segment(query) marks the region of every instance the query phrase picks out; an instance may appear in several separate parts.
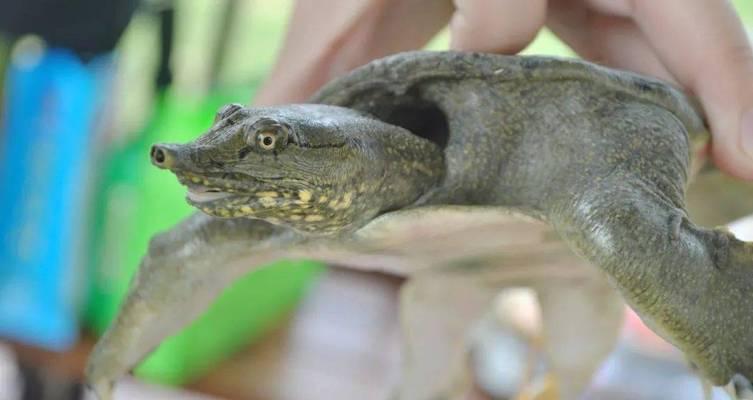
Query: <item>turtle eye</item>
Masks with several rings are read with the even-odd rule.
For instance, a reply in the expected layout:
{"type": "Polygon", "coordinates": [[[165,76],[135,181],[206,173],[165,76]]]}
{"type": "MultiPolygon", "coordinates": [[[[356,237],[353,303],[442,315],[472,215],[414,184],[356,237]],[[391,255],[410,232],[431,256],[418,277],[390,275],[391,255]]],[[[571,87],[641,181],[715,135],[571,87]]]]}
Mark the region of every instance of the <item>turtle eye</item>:
{"type": "Polygon", "coordinates": [[[240,103],[232,103],[223,106],[218,110],[215,116],[214,123],[224,119],[233,114],[244,107],[240,103]]]}
{"type": "Polygon", "coordinates": [[[287,126],[278,123],[274,121],[264,120],[253,125],[247,132],[246,141],[248,145],[264,151],[278,151],[284,148],[288,142],[288,130],[287,126]]]}
{"type": "Polygon", "coordinates": [[[266,150],[274,150],[276,146],[277,142],[277,138],[274,132],[268,131],[262,131],[257,134],[256,143],[259,148],[266,150]]]}

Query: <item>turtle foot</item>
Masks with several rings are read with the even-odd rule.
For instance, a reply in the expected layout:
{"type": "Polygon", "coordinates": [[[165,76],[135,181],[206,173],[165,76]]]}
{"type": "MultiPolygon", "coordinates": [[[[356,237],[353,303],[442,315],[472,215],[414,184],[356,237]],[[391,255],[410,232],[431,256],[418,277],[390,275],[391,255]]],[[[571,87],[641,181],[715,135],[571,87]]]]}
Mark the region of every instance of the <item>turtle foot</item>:
{"type": "Polygon", "coordinates": [[[684,280],[685,288],[676,287],[682,294],[682,300],[675,303],[676,315],[671,315],[665,311],[659,319],[660,325],[670,325],[670,337],[677,346],[684,351],[700,372],[714,384],[721,386],[731,382],[740,389],[738,398],[748,398],[744,383],[753,377],[753,244],[740,241],[725,230],[696,230],[696,235],[705,245],[709,267],[694,269],[692,263],[685,264],[689,279],[684,280]]]}
{"type": "Polygon", "coordinates": [[[709,230],[697,227],[685,217],[677,219],[677,215],[687,215],[683,210],[666,201],[657,190],[647,190],[638,184],[619,186],[614,183],[583,195],[568,214],[555,215],[555,226],[580,253],[607,273],[629,304],[653,330],[679,348],[710,382],[718,386],[726,385],[736,373],[753,379],[753,243],[742,242],[724,229],[709,230]]]}
{"type": "Polygon", "coordinates": [[[740,241],[728,232],[720,230],[706,231],[698,237],[706,243],[707,253],[713,267],[694,277],[691,291],[686,291],[685,305],[689,308],[685,328],[681,330],[678,346],[689,354],[692,361],[711,382],[717,385],[724,385],[732,381],[740,390],[738,398],[750,398],[743,394],[746,390],[753,395],[753,391],[745,389],[753,375],[753,244],[740,241]]]}

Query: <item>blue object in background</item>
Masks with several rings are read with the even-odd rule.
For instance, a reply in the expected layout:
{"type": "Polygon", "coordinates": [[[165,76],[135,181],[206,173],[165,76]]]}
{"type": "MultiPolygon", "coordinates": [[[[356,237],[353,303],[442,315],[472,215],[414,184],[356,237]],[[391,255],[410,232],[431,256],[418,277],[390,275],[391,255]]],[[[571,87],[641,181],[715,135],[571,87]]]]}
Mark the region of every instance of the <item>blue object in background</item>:
{"type": "Polygon", "coordinates": [[[110,80],[111,56],[102,56],[84,64],[74,53],[61,49],[50,49],[35,55],[16,55],[9,65],[6,78],[4,121],[0,135],[0,336],[54,350],[64,350],[76,342],[78,330],[77,313],[84,276],[81,248],[84,242],[86,208],[89,191],[88,179],[94,145],[94,133],[99,109],[110,80]]]}

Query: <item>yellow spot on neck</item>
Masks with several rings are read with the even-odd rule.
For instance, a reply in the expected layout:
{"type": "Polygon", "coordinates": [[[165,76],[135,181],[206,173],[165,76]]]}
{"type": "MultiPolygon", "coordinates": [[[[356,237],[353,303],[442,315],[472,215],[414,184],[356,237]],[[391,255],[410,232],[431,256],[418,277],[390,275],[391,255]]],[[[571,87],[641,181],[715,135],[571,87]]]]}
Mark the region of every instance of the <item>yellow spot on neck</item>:
{"type": "Polygon", "coordinates": [[[315,215],[307,215],[304,219],[305,221],[310,222],[316,222],[324,220],[324,218],[322,215],[318,215],[314,214],[315,215]]]}
{"type": "Polygon", "coordinates": [[[327,202],[328,199],[327,196],[321,195],[323,196],[320,196],[318,201],[319,203],[323,203],[327,202]]]}
{"type": "Polygon", "coordinates": [[[354,193],[352,192],[347,192],[341,198],[333,200],[328,203],[328,207],[335,210],[342,210],[347,208],[351,206],[354,193]]]}
{"type": "Polygon", "coordinates": [[[275,205],[276,203],[275,199],[276,198],[267,196],[268,197],[260,197],[259,200],[263,207],[271,207],[275,205]]]}
{"type": "Polygon", "coordinates": [[[348,192],[343,196],[341,205],[339,205],[343,208],[346,208],[350,206],[352,201],[353,196],[353,192],[348,192]]]}
{"type": "Polygon", "coordinates": [[[250,206],[242,206],[240,209],[243,213],[250,214],[254,211],[250,206]]]}
{"type": "Polygon", "coordinates": [[[312,197],[312,193],[310,191],[306,190],[300,190],[298,193],[298,195],[299,199],[303,202],[308,202],[310,201],[312,197]]]}
{"type": "Polygon", "coordinates": [[[263,198],[265,197],[272,198],[278,197],[278,193],[274,191],[265,191],[261,192],[257,192],[255,195],[256,197],[263,198]]]}

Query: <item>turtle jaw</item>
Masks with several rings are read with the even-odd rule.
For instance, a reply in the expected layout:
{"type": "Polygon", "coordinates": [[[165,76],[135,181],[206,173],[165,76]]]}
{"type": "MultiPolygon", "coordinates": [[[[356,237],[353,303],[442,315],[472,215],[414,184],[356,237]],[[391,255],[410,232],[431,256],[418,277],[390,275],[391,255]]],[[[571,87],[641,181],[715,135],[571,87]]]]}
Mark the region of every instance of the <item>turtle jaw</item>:
{"type": "Polygon", "coordinates": [[[186,200],[192,206],[213,217],[226,218],[250,218],[261,219],[273,224],[286,226],[307,235],[332,235],[351,229],[377,213],[378,208],[371,205],[363,198],[374,197],[367,185],[345,189],[331,186],[316,186],[295,180],[255,178],[244,174],[225,174],[202,176],[192,173],[173,170],[181,183],[188,188],[186,200]],[[242,181],[228,179],[242,175],[242,181]]]}
{"type": "Polygon", "coordinates": [[[241,204],[247,203],[247,199],[251,196],[249,194],[235,193],[220,190],[216,188],[199,185],[189,184],[186,196],[186,200],[190,205],[199,209],[209,215],[220,217],[227,217],[246,216],[251,213],[242,213],[242,209],[247,209],[241,204]]]}
{"type": "Polygon", "coordinates": [[[209,188],[201,185],[189,185],[186,199],[191,204],[197,206],[208,203],[210,204],[215,201],[230,198],[236,196],[231,193],[222,191],[218,189],[209,188]]]}
{"type": "Polygon", "coordinates": [[[209,215],[222,218],[237,217],[256,217],[259,211],[264,208],[270,209],[277,205],[275,198],[280,191],[273,183],[269,183],[245,174],[231,173],[221,173],[206,175],[200,175],[192,172],[172,170],[181,184],[187,187],[186,202],[209,215]]]}

